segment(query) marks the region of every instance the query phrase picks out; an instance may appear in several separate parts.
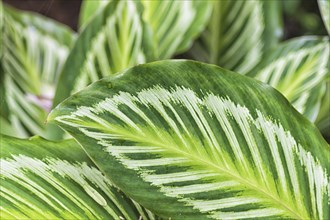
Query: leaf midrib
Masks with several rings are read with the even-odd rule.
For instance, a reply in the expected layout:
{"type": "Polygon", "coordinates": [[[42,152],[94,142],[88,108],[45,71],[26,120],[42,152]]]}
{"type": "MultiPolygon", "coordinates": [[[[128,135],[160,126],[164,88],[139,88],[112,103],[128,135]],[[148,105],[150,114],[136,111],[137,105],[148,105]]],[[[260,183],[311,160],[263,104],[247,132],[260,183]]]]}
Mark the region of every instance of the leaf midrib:
{"type": "Polygon", "coordinates": [[[130,140],[130,141],[143,143],[150,144],[150,146],[159,146],[176,153],[177,154],[181,154],[195,162],[198,161],[202,164],[209,166],[213,170],[218,171],[216,172],[222,171],[227,175],[234,178],[241,183],[260,193],[264,195],[276,204],[280,205],[285,210],[295,219],[309,219],[309,216],[302,216],[296,213],[301,213],[301,211],[292,208],[285,203],[281,201],[278,197],[273,195],[261,186],[255,185],[243,178],[237,175],[234,175],[232,170],[228,170],[210,162],[205,160],[201,157],[195,156],[186,152],[181,150],[178,146],[174,146],[166,145],[160,140],[151,141],[148,137],[148,135],[142,136],[134,135],[133,133],[127,132],[131,129],[123,129],[122,127],[118,127],[112,124],[112,129],[103,127],[95,123],[92,124],[96,125],[91,127],[100,129],[109,133],[114,134],[118,134],[124,136],[126,140],[130,140]]]}

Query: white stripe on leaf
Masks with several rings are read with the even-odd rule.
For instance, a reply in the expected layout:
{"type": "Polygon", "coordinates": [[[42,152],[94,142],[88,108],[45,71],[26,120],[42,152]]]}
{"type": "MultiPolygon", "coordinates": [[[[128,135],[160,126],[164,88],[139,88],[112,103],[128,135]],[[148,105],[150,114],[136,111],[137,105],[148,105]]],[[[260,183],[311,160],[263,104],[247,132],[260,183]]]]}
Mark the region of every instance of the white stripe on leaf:
{"type": "MultiPolygon", "coordinates": [[[[71,218],[81,218],[81,216],[77,213],[72,212],[72,207],[67,207],[61,200],[64,198],[57,198],[55,194],[54,196],[33,179],[28,178],[32,174],[38,176],[64,195],[77,206],[84,210],[85,214],[91,218],[100,218],[99,214],[85,201],[84,201],[73,191],[55,176],[58,175],[69,180],[73,181],[81,186],[85,191],[94,201],[108,210],[110,215],[115,218],[117,216],[114,211],[109,208],[106,201],[99,191],[103,191],[108,198],[113,198],[112,202],[116,203],[116,199],[112,192],[108,189],[113,185],[96,169],[87,165],[86,163],[72,164],[66,161],[50,158],[43,161],[22,155],[17,156],[13,156],[13,159],[0,159],[1,168],[1,179],[9,179],[20,184],[48,205],[49,205],[60,213],[64,210],[70,214],[71,218]]],[[[28,199],[24,198],[19,195],[15,198],[21,202],[25,201],[30,207],[32,204],[28,199]]]]}
{"type": "MultiPolygon", "coordinates": [[[[123,92],[102,101],[90,107],[81,107],[70,115],[58,116],[54,120],[77,128],[87,136],[97,141],[109,153],[129,169],[136,170],[144,181],[159,187],[159,190],[169,197],[176,197],[187,205],[204,212],[211,211],[205,204],[214,204],[212,211],[224,216],[236,216],[220,210],[250,203],[239,200],[222,206],[216,198],[207,201],[195,199],[191,194],[200,192],[198,188],[205,184],[205,190],[212,188],[212,184],[219,187],[231,181],[235,184],[231,187],[226,187],[228,192],[240,190],[250,196],[252,202],[259,203],[258,208],[253,208],[247,211],[247,215],[255,217],[270,217],[274,215],[295,217],[310,216],[301,191],[307,187],[298,180],[303,175],[309,182],[310,193],[307,199],[313,206],[312,217],[322,216],[324,200],[329,193],[328,186],[327,171],[323,169],[317,160],[298,143],[289,131],[285,131],[281,124],[266,116],[256,108],[254,115],[245,106],[237,105],[227,97],[223,98],[214,94],[205,94],[202,98],[188,88],[176,87],[168,90],[159,86],[143,90],[134,95],[123,92]],[[171,114],[176,108],[188,113],[187,115],[198,127],[187,126],[188,121],[181,121],[171,114]],[[233,154],[230,154],[217,138],[219,130],[223,132],[233,154]],[[159,167],[181,167],[186,170],[178,172],[168,169],[166,173],[156,173],[159,167]],[[125,145],[122,149],[116,145],[116,141],[121,139],[130,141],[131,145],[125,145]],[[105,114],[121,122],[112,123],[101,118],[100,114],[105,114]],[[142,117],[138,119],[127,112],[126,106],[142,117]],[[131,159],[131,154],[145,155],[144,159],[131,159]],[[276,171],[271,170],[268,163],[276,167],[276,171]],[[241,143],[238,139],[244,137],[246,144],[241,143]],[[266,139],[264,143],[256,143],[261,139],[266,139]],[[111,134],[104,135],[103,131],[109,131],[111,134]],[[300,163],[302,167],[297,167],[296,160],[300,163]],[[180,186],[176,186],[177,182],[181,182],[180,186]],[[264,211],[270,211],[268,216],[264,211]],[[212,118],[213,124],[208,123],[212,118]],[[261,148],[268,154],[262,153],[261,148]],[[219,126],[215,126],[215,119],[219,126]],[[279,209],[272,209],[275,205],[279,209]],[[238,136],[239,131],[243,136],[238,136]],[[98,131],[101,135],[95,135],[98,131]],[[150,151],[146,150],[150,145],[150,151]]],[[[235,193],[225,199],[236,201],[235,193]]]]}

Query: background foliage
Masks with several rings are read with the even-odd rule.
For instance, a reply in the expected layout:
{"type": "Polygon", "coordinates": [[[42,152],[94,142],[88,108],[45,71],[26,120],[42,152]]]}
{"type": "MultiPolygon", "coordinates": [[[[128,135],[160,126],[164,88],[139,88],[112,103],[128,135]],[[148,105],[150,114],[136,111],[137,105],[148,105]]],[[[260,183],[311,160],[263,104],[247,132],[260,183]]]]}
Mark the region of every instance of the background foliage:
{"type": "MultiPolygon", "coordinates": [[[[1,218],[101,218],[126,219],[187,218],[191,219],[254,218],[266,218],[329,219],[329,146],[320,135],[330,138],[330,89],[329,0],[309,1],[268,1],[264,0],[244,1],[106,1],[69,1],[71,5],[81,6],[80,12],[74,11],[75,19],[66,20],[71,28],[61,23],[67,19],[60,9],[61,4],[68,9],[67,1],[39,2],[36,11],[57,16],[60,23],[36,13],[20,11],[0,2],[1,47],[0,52],[0,90],[1,106],[0,110],[1,172],[1,218]],[[173,58],[185,58],[197,61],[179,60],[156,61],[173,58]]],[[[14,1],[3,1],[24,8],[34,4],[29,0],[24,4],[14,1]]]]}

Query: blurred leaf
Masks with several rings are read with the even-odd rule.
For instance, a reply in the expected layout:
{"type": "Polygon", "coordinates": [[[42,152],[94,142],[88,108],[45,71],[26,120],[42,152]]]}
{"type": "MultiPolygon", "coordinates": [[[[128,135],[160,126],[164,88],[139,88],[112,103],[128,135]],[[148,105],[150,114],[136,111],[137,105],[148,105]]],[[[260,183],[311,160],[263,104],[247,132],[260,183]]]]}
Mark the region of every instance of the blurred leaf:
{"type": "Polygon", "coordinates": [[[75,140],[56,142],[47,141],[38,137],[34,137],[29,140],[18,139],[6,136],[0,135],[1,145],[0,157],[1,171],[0,177],[1,179],[1,194],[0,213],[1,219],[103,219],[126,219],[137,220],[141,216],[145,219],[153,219],[153,215],[131,200],[116,188],[98,169],[87,156],[75,140]]]}
{"type": "Polygon", "coordinates": [[[330,141],[330,75],[328,72],[328,77],[325,83],[326,85],[326,90],[325,94],[322,99],[318,117],[317,116],[316,122],[315,122],[318,127],[322,133],[326,138],[328,141],[329,143],[330,141]]]}
{"type": "Polygon", "coordinates": [[[204,28],[211,12],[211,5],[210,1],[141,1],[144,7],[143,17],[147,24],[149,24],[152,30],[154,46],[157,59],[165,59],[170,58],[175,54],[183,52],[191,46],[192,42],[204,28]]]}
{"type": "Polygon", "coordinates": [[[284,42],[271,52],[267,53],[261,63],[252,70],[248,75],[260,80],[272,86],[280,91],[292,104],[296,109],[312,121],[315,121],[319,111],[322,98],[325,91],[325,79],[328,73],[328,66],[330,49],[328,37],[301,37],[284,42]]]}
{"type": "Polygon", "coordinates": [[[79,28],[80,30],[83,29],[86,24],[92,19],[93,15],[97,14],[98,9],[99,10],[109,2],[111,0],[96,0],[98,1],[83,0],[82,3],[80,10],[79,19],[79,28]]]}
{"type": "Polygon", "coordinates": [[[206,1],[125,1],[100,1],[96,2],[84,1],[81,14],[81,23],[87,22],[72,51],[64,67],[57,92],[55,97],[54,106],[70,95],[80,90],[92,82],[109,75],[113,75],[124,69],[140,63],[143,63],[158,59],[168,58],[190,46],[192,40],[202,29],[207,20],[210,9],[210,3],[206,1]]]}
{"type": "MultiPolygon", "coordinates": [[[[14,127],[16,132],[11,135],[21,137],[25,137],[37,134],[42,136],[51,138],[52,135],[48,136],[46,130],[45,119],[50,109],[56,83],[60,72],[74,38],[73,33],[66,27],[47,18],[32,13],[17,11],[6,6],[4,10],[4,26],[2,38],[3,52],[3,58],[0,63],[3,68],[2,72],[4,95],[10,111],[7,119],[14,127]]],[[[2,107],[1,112],[6,111],[2,107]]]]}
{"type": "MultiPolygon", "coordinates": [[[[211,1],[200,1],[196,0],[188,1],[159,1],[139,0],[135,3],[144,5],[141,13],[144,20],[148,25],[152,31],[152,38],[156,59],[165,59],[170,58],[174,55],[185,51],[191,46],[192,42],[204,28],[211,12],[211,1]]],[[[96,15],[101,8],[106,6],[111,0],[93,1],[84,0],[82,4],[82,8],[80,16],[80,24],[82,26],[94,16],[96,15]]]]}
{"type": "Polygon", "coordinates": [[[116,74],[117,72],[140,63],[144,63],[152,60],[154,56],[150,54],[153,50],[151,45],[150,34],[147,29],[145,24],[140,17],[141,9],[134,1],[111,1],[106,4],[93,18],[82,31],[69,55],[67,60],[63,68],[54,100],[54,106],[63,100],[71,94],[83,88],[93,82],[110,75],[116,74]]]}
{"type": "Polygon", "coordinates": [[[330,0],[318,0],[318,2],[319,6],[323,21],[324,21],[324,23],[329,35],[330,35],[330,0]]]}
{"type": "Polygon", "coordinates": [[[261,0],[251,1],[236,1],[224,0],[222,1],[213,1],[213,9],[211,18],[207,28],[199,39],[192,47],[190,54],[193,58],[201,61],[215,64],[240,73],[246,73],[254,67],[262,58],[264,51],[276,45],[282,33],[279,1],[265,1],[261,0]]]}
{"type": "Polygon", "coordinates": [[[302,0],[292,0],[288,1],[281,1],[282,3],[284,12],[289,15],[294,15],[297,11],[299,7],[301,4],[302,0]]]}
{"type": "Polygon", "coordinates": [[[267,51],[276,47],[283,36],[283,23],[282,6],[281,2],[272,0],[271,1],[267,0],[262,0],[263,6],[263,13],[265,24],[265,29],[263,34],[263,38],[264,42],[263,51],[267,51]]]}
{"type": "Polygon", "coordinates": [[[8,120],[2,116],[0,116],[0,135],[3,134],[7,135],[11,135],[15,134],[16,131],[15,130],[12,125],[13,124],[10,124],[8,120]]]}
{"type": "MultiPolygon", "coordinates": [[[[4,14],[3,5],[2,1],[0,1],[0,29],[1,33],[3,33],[4,30],[3,29],[4,14]]],[[[3,35],[4,34],[0,34],[0,43],[1,41],[0,46],[0,61],[2,58],[3,51],[3,47],[2,43],[3,41],[2,37],[3,39],[3,35]]],[[[2,74],[1,71],[0,74],[2,74]]]]}

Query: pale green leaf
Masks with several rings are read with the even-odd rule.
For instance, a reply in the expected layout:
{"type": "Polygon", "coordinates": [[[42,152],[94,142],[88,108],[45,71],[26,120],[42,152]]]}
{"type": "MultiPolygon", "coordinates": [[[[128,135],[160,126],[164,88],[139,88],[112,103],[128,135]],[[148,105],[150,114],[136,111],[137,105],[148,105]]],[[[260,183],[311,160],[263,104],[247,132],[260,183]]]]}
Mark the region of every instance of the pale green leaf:
{"type": "MultiPolygon", "coordinates": [[[[17,11],[5,6],[4,13],[4,24],[2,37],[3,55],[1,62],[3,69],[1,77],[3,81],[1,86],[5,93],[4,98],[10,110],[9,114],[7,118],[17,131],[11,135],[19,137],[26,137],[35,134],[46,136],[46,127],[44,122],[52,104],[52,99],[54,95],[55,85],[58,79],[59,73],[66,58],[70,47],[74,39],[73,33],[66,27],[51,20],[35,14],[17,11]]],[[[1,106],[1,112],[5,111],[1,106]]]]}
{"type": "Polygon", "coordinates": [[[150,52],[152,52],[150,43],[149,34],[144,23],[140,17],[141,9],[137,3],[133,1],[111,1],[101,8],[80,34],[64,66],[58,85],[57,91],[55,96],[54,103],[57,104],[71,94],[83,88],[92,82],[104,77],[118,73],[117,72],[140,63],[144,63],[152,59],[150,52]]]}
{"type": "Polygon", "coordinates": [[[330,0],[318,0],[318,2],[319,6],[323,21],[324,21],[324,23],[329,35],[330,35],[330,0]]]}
{"type": "Polygon", "coordinates": [[[192,43],[192,41],[204,28],[211,12],[211,2],[209,1],[151,1],[145,1],[141,1],[144,7],[143,17],[147,24],[149,24],[153,32],[153,42],[157,59],[164,59],[171,58],[173,55],[184,51],[190,47],[192,43]]]}
{"type": "Polygon", "coordinates": [[[1,146],[0,158],[1,170],[0,176],[1,184],[0,192],[1,196],[0,203],[0,219],[7,219],[117,219],[127,219],[137,220],[141,215],[145,219],[153,218],[152,214],[127,197],[114,186],[98,169],[90,160],[85,153],[76,142],[72,140],[57,142],[51,142],[38,137],[34,137],[29,140],[19,139],[7,136],[0,136],[1,146]]]}
{"type": "MultiPolygon", "coordinates": [[[[138,0],[136,4],[142,4],[143,8],[141,15],[152,31],[152,39],[155,51],[156,59],[163,59],[170,58],[174,55],[186,51],[191,45],[193,40],[205,27],[211,13],[211,1],[201,1],[197,0],[187,1],[160,1],[138,0]]],[[[82,4],[82,8],[80,16],[80,22],[82,27],[94,16],[99,12],[100,8],[105,7],[107,2],[111,0],[93,1],[84,0],[82,4]]]]}
{"type": "Polygon", "coordinates": [[[315,121],[319,111],[322,98],[325,91],[325,79],[329,73],[328,64],[330,57],[330,52],[329,37],[312,37],[302,37],[291,40],[281,44],[277,48],[265,55],[261,63],[252,70],[248,75],[251,76],[268,84],[279,90],[292,104],[296,109],[312,121],[315,121]]]}
{"type": "Polygon", "coordinates": [[[82,31],[65,65],[56,95],[54,103],[57,104],[68,96],[78,91],[91,83],[96,81],[106,76],[115,74],[124,69],[142,63],[148,62],[157,59],[162,59],[169,58],[175,54],[186,50],[191,44],[193,39],[202,31],[209,16],[210,9],[210,2],[206,1],[106,1],[92,2],[84,1],[81,22],[86,22],[82,31]],[[76,55],[81,53],[81,57],[76,55]]]}
{"type": "Polygon", "coordinates": [[[15,132],[16,132],[14,128],[7,119],[2,116],[0,116],[0,134],[4,134],[9,135],[15,134],[15,132]]]}
{"type": "Polygon", "coordinates": [[[54,121],[77,139],[95,162],[118,187],[145,207],[162,217],[177,219],[270,219],[274,218],[285,219],[329,219],[329,161],[330,149],[315,126],[297,112],[281,94],[269,86],[253,79],[215,66],[191,61],[161,61],[138,66],[122,72],[117,77],[109,77],[95,83],[69,98],[52,111],[48,119],[54,121]]]}
{"type": "Polygon", "coordinates": [[[213,5],[212,15],[206,30],[202,34],[200,38],[194,44],[189,54],[195,59],[201,61],[215,64],[238,72],[244,74],[253,68],[262,58],[263,52],[269,48],[274,46],[277,42],[282,33],[281,27],[279,2],[275,1],[265,1],[261,0],[249,1],[239,1],[224,0],[220,1],[211,1],[213,5]]]}
{"type": "Polygon", "coordinates": [[[91,20],[94,15],[96,15],[98,10],[102,10],[100,9],[107,4],[110,0],[103,0],[93,1],[83,0],[81,5],[79,17],[79,29],[83,29],[87,23],[91,20]]]}

